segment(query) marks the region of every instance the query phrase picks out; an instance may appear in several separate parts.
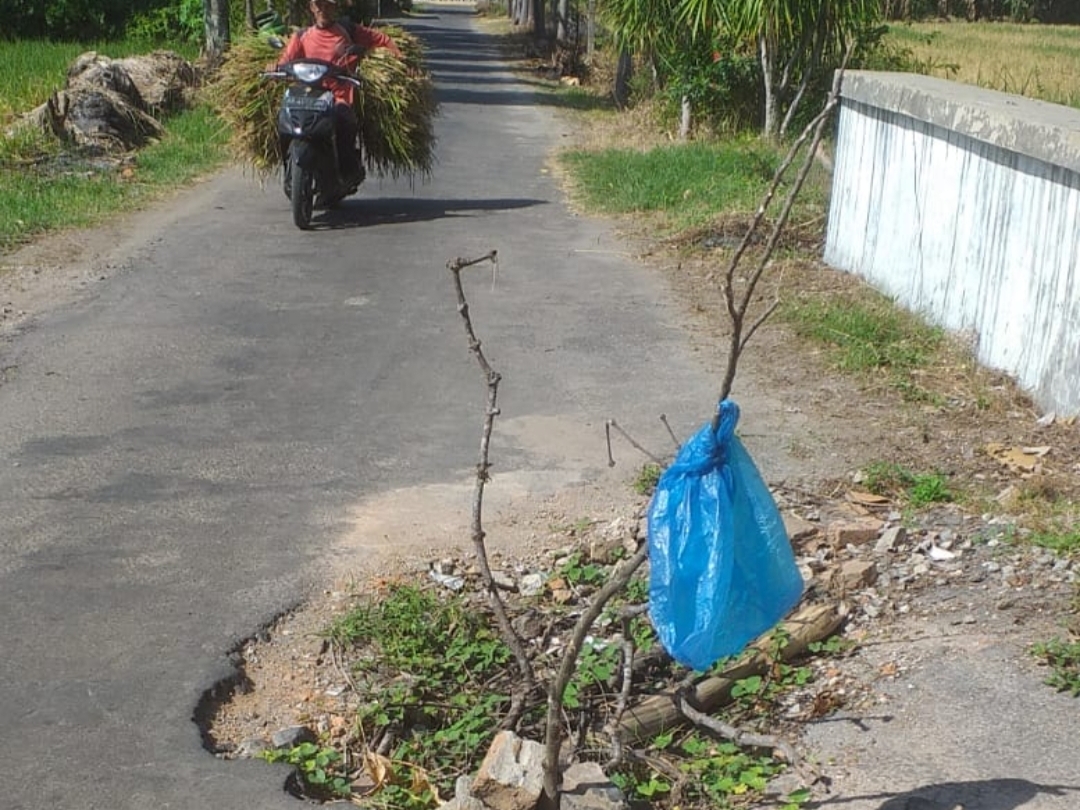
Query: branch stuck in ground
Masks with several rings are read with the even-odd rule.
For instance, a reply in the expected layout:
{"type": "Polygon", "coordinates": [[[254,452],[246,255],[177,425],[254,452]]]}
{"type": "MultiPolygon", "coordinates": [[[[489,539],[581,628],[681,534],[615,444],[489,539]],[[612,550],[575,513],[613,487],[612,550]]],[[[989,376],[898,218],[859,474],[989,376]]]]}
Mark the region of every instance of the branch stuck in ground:
{"type": "MultiPolygon", "coordinates": [[[[728,264],[720,289],[731,320],[731,332],[726,369],[718,399],[722,401],[730,395],[740,357],[749,340],[757,330],[773,313],[779,305],[779,299],[774,300],[762,315],[758,317],[744,334],[745,321],[755,289],[769,263],[790,215],[794,202],[802,188],[822,138],[825,124],[839,102],[840,85],[845,68],[852,52],[850,47],[836,73],[831,90],[821,111],[811,120],[792,144],[786,156],[777,169],[749,227],[728,264]],[[811,140],[802,165],[788,193],[778,218],[775,222],[757,265],[747,280],[740,296],[736,295],[735,284],[736,272],[754,236],[761,224],[785,175],[809,137],[811,140]]],[[[719,427],[719,411],[713,418],[713,431],[719,427]]]]}
{"type": "Polygon", "coordinates": [[[510,713],[504,722],[508,727],[515,725],[523,710],[526,696],[535,686],[535,677],[522,640],[512,626],[503,601],[493,577],[487,555],[482,519],[483,491],[490,476],[489,448],[495,417],[500,413],[497,406],[498,388],[502,376],[491,367],[482,350],[481,343],[475,335],[460,274],[464,269],[489,261],[497,268],[497,251],[493,250],[486,255],[470,260],[458,258],[446,264],[452,275],[458,303],[458,311],[463,320],[469,347],[481,368],[487,385],[487,397],[472,506],[471,534],[479,565],[502,636],[515,657],[523,682],[513,693],[510,713]]]}
{"type": "Polygon", "coordinates": [[[561,736],[559,720],[562,712],[563,697],[589,630],[611,598],[625,587],[636,571],[646,559],[648,554],[648,544],[643,542],[636,553],[615,570],[608,581],[597,593],[588,607],[577,621],[570,641],[564,652],[557,676],[549,686],[548,697],[548,707],[545,734],[544,778],[543,783],[544,795],[549,807],[558,808],[559,772],[559,751],[561,736]]]}

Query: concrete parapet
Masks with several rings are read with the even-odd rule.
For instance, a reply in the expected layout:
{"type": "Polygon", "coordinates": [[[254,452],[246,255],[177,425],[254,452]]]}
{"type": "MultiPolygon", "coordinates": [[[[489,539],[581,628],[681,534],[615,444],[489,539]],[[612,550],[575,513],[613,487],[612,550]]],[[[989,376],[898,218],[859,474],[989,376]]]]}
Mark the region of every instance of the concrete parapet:
{"type": "Polygon", "coordinates": [[[845,76],[842,90],[825,257],[830,265],[860,275],[901,304],[936,324],[971,338],[980,362],[1014,376],[1042,408],[1067,415],[1080,411],[1080,111],[925,76],[854,71],[845,76]]]}

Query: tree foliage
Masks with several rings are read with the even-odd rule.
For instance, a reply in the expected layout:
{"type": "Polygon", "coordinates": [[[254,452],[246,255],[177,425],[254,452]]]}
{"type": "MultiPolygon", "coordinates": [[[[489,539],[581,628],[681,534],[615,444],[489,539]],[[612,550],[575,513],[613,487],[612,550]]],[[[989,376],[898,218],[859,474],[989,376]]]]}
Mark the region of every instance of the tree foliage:
{"type": "MultiPolygon", "coordinates": [[[[151,43],[202,42],[204,37],[204,0],[0,0],[0,39],[45,39],[53,41],[82,42],[89,43],[121,37],[144,39],[151,43]]],[[[232,30],[241,30],[244,24],[244,4],[239,0],[221,0],[229,15],[229,24],[232,30]]]]}
{"type": "Polygon", "coordinates": [[[710,94],[703,91],[729,81],[724,92],[712,94],[725,103],[757,96],[762,129],[768,136],[784,135],[796,119],[802,101],[810,88],[823,89],[850,44],[865,32],[872,31],[882,12],[882,0],[602,0],[601,15],[620,45],[648,54],[654,66],[669,69],[660,75],[661,85],[671,79],[682,86],[683,97],[697,102],[710,94]],[[746,87],[748,60],[756,63],[758,91],[746,87]]]}

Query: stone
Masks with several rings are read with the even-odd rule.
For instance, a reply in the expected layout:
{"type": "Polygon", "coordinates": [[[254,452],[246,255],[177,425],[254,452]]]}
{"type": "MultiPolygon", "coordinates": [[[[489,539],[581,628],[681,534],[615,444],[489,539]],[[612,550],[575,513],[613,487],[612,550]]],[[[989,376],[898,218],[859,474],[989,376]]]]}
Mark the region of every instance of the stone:
{"type": "Polygon", "coordinates": [[[543,792],[543,768],[544,748],[540,743],[522,739],[511,731],[505,730],[497,734],[488,750],[472,784],[471,793],[491,810],[533,810],[543,792]]]}
{"type": "Polygon", "coordinates": [[[859,590],[869,587],[875,583],[878,575],[876,565],[873,561],[857,560],[850,560],[844,562],[834,574],[834,583],[844,592],[859,590]]]}
{"type": "Polygon", "coordinates": [[[314,743],[317,739],[316,735],[309,727],[298,725],[280,729],[272,734],[271,739],[271,744],[273,748],[278,749],[292,748],[306,742],[314,743]]]}
{"type": "Polygon", "coordinates": [[[245,740],[240,744],[236,751],[236,757],[243,759],[257,758],[270,748],[269,744],[262,737],[253,737],[245,740]]]}
{"type": "Polygon", "coordinates": [[[455,795],[440,806],[440,810],[486,810],[485,804],[473,796],[471,791],[472,779],[468,774],[458,777],[455,783],[455,795]]]}
{"type": "Polygon", "coordinates": [[[875,552],[881,554],[886,554],[894,550],[906,540],[907,536],[907,530],[902,526],[893,526],[884,530],[881,534],[875,546],[875,552]]]}
{"type": "Polygon", "coordinates": [[[838,522],[830,524],[827,529],[827,540],[836,549],[843,549],[849,545],[860,546],[875,540],[880,534],[883,523],[879,520],[869,518],[857,520],[838,522]]]}
{"type": "Polygon", "coordinates": [[[789,539],[793,544],[798,543],[811,537],[818,532],[819,528],[818,526],[796,515],[785,513],[781,516],[789,539]]]}
{"type": "Polygon", "coordinates": [[[519,584],[520,594],[524,597],[528,597],[535,596],[541,592],[546,581],[546,577],[540,573],[531,573],[523,576],[519,584]]]}
{"type": "Polygon", "coordinates": [[[600,765],[594,762],[580,762],[571,764],[563,773],[559,797],[559,810],[625,810],[628,806],[621,790],[608,779],[600,765]]]}

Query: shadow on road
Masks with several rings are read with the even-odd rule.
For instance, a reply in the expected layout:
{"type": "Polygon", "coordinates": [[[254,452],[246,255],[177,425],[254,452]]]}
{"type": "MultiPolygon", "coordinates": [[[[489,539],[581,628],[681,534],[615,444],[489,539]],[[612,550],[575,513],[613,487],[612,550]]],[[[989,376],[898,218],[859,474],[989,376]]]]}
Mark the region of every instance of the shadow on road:
{"type": "Polygon", "coordinates": [[[469,216],[472,212],[493,212],[525,208],[548,203],[544,200],[524,198],[470,199],[434,199],[390,197],[346,200],[331,210],[316,211],[311,224],[313,230],[331,230],[368,227],[382,225],[414,223],[446,218],[469,216]]]}
{"type": "Polygon", "coordinates": [[[948,782],[925,786],[899,794],[881,794],[834,798],[809,804],[807,808],[839,808],[850,802],[885,799],[876,810],[960,810],[964,808],[983,810],[1019,810],[1029,801],[1039,795],[1064,796],[1074,792],[1080,802],[1080,785],[1043,785],[1021,779],[1004,778],[961,782],[948,782]]]}

